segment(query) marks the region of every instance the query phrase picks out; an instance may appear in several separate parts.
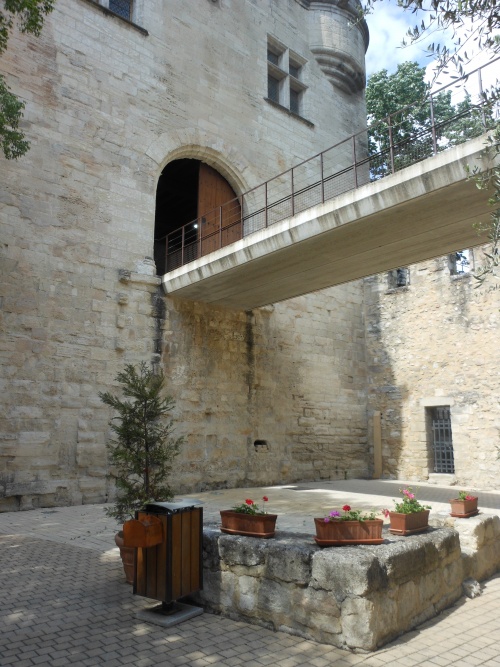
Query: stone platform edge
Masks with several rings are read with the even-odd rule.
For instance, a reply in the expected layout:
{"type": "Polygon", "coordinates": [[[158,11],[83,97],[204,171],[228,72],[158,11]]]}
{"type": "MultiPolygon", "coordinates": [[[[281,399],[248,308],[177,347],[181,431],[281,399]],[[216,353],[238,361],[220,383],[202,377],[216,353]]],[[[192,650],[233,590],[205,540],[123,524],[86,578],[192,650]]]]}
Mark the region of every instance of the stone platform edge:
{"type": "Polygon", "coordinates": [[[405,537],[393,536],[384,528],[384,544],[320,549],[309,535],[277,532],[275,539],[267,540],[222,534],[216,526],[205,526],[203,533],[204,589],[192,599],[209,611],[350,650],[372,651],[438,614],[462,597],[464,580],[472,578],[480,581],[500,570],[500,519],[493,515],[481,515],[455,526],[431,527],[427,533],[405,537]]]}

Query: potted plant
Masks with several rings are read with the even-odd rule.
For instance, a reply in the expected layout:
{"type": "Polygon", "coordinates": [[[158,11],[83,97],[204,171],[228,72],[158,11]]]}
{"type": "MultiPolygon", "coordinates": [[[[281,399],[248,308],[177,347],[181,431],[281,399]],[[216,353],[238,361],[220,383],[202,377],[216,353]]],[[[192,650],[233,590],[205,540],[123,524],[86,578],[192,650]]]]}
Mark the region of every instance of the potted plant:
{"type": "MultiPolygon", "coordinates": [[[[264,509],[260,509],[256,502],[250,499],[246,499],[244,503],[233,507],[231,510],[220,510],[222,526],[221,524],[221,531],[229,534],[237,534],[252,537],[270,538],[275,536],[275,526],[277,518],[277,514],[270,514],[264,509]]],[[[262,501],[268,503],[268,496],[263,496],[262,501]]]]}
{"type": "Polygon", "coordinates": [[[478,514],[478,497],[471,494],[467,491],[460,491],[457,498],[450,500],[451,508],[450,516],[461,518],[468,518],[478,514]]]}
{"type": "Polygon", "coordinates": [[[383,542],[382,533],[383,519],[377,519],[374,511],[364,512],[352,508],[347,504],[342,507],[343,514],[336,510],[331,511],[325,518],[314,518],[316,530],[315,542],[320,546],[335,546],[359,544],[379,544],[383,542]]]}
{"type": "Polygon", "coordinates": [[[403,535],[409,535],[425,531],[428,527],[428,521],[430,506],[420,504],[415,495],[410,487],[399,490],[402,495],[402,500],[395,502],[395,511],[383,510],[384,515],[390,517],[390,532],[394,534],[403,535]]]}
{"type": "Polygon", "coordinates": [[[108,516],[116,518],[121,524],[128,524],[114,538],[121,551],[127,581],[132,584],[135,553],[136,546],[151,546],[158,543],[158,522],[147,518],[141,527],[133,524],[135,515],[147,502],[171,500],[173,495],[167,481],[175,457],[179,452],[182,438],[172,438],[173,420],[166,418],[175,405],[171,396],[163,396],[165,377],[162,372],[155,372],[143,362],[136,366],[129,364],[116,376],[116,380],[121,386],[123,398],[103,391],[98,395],[103,402],[118,413],[108,422],[116,438],[106,443],[112,468],[109,476],[115,480],[117,493],[114,505],[105,510],[108,516]],[[129,542],[125,539],[128,532],[129,542]]]}

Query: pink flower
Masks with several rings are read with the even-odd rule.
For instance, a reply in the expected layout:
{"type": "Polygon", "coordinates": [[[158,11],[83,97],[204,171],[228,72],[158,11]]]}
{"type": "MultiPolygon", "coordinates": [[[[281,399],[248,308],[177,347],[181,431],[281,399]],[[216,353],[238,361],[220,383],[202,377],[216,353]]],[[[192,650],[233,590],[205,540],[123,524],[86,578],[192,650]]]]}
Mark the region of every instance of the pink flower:
{"type": "Polygon", "coordinates": [[[390,512],[388,509],[382,509],[382,514],[387,518],[389,516],[390,512]]]}
{"type": "Polygon", "coordinates": [[[474,500],[475,498],[475,497],[471,495],[467,495],[465,498],[465,500],[470,501],[470,500],[474,500]]]}

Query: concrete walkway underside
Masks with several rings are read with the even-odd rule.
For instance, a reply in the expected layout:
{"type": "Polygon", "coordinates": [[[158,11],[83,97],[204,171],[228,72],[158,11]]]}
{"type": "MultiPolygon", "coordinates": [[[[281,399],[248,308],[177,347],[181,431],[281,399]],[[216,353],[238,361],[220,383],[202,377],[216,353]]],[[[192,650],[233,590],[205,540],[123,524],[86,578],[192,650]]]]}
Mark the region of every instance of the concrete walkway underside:
{"type": "MultiPolygon", "coordinates": [[[[51,508],[0,515],[0,666],[88,666],[105,664],[110,667],[166,665],[257,667],[268,665],[283,667],[308,666],[316,667],[357,665],[376,666],[449,665],[500,665],[500,575],[482,583],[482,595],[473,599],[464,599],[437,617],[374,653],[356,654],[206,613],[173,628],[166,629],[136,620],[137,611],[151,606],[153,601],[134,596],[124,579],[118,552],[113,541],[116,523],[105,516],[102,504],[65,508],[51,508]]],[[[277,529],[314,534],[312,518],[347,503],[354,507],[369,508],[391,507],[403,483],[350,480],[340,482],[308,483],[277,487],[215,491],[191,495],[203,502],[205,523],[215,523],[219,509],[226,509],[250,497],[258,503],[265,494],[269,498],[268,509],[279,514],[277,529]]],[[[420,484],[417,497],[432,504],[432,513],[447,513],[447,500],[457,494],[455,489],[420,484]]],[[[479,491],[480,509],[486,513],[500,514],[500,494],[479,491]]]]}

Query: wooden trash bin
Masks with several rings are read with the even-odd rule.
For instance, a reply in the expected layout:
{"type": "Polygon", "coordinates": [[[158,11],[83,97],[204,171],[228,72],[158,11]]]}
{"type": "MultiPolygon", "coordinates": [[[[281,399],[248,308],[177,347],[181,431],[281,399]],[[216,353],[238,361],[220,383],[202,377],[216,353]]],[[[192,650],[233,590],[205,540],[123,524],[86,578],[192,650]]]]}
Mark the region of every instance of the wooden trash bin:
{"type": "Polygon", "coordinates": [[[163,540],[163,525],[161,521],[158,517],[141,512],[141,520],[133,519],[128,521],[123,524],[123,533],[124,545],[127,547],[140,547],[144,548],[159,545],[163,540]]]}
{"type": "Polygon", "coordinates": [[[189,499],[177,502],[159,502],[147,504],[143,510],[136,513],[136,519],[140,521],[152,515],[161,521],[163,538],[160,544],[145,548],[137,547],[135,574],[133,590],[134,594],[161,601],[168,604],[203,589],[202,547],[203,523],[203,511],[201,507],[195,507],[189,499]]]}

